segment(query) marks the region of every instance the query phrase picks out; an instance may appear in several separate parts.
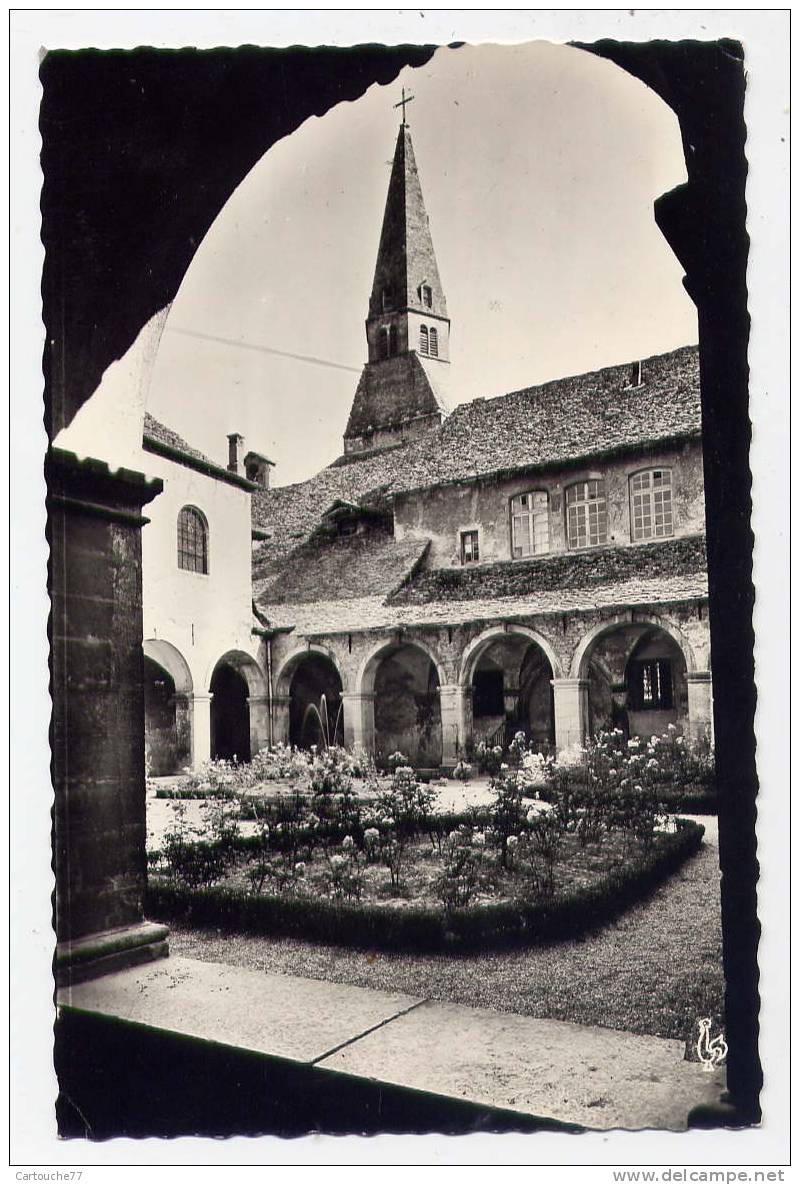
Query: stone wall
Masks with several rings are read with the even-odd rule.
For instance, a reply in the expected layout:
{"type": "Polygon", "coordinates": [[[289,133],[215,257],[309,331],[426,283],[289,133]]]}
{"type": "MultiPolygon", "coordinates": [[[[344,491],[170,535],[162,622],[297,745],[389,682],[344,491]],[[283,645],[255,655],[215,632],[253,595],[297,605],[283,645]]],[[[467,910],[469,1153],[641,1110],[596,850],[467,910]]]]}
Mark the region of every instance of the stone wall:
{"type": "MultiPolygon", "coordinates": [[[[520,652],[501,659],[506,689],[519,692],[524,674],[525,648],[533,641],[541,669],[533,672],[523,705],[531,735],[542,745],[553,732],[559,749],[580,739],[591,729],[590,704],[593,700],[597,726],[613,722],[613,693],[623,682],[625,665],[636,643],[646,635],[661,640],[665,655],[679,655],[675,714],[656,712],[657,718],[640,721],[645,732],[661,731],[674,719],[688,730],[701,731],[711,723],[711,701],[709,635],[706,604],[702,599],[633,609],[584,611],[566,614],[519,617],[504,623],[482,619],[450,625],[424,626],[314,636],[283,635],[272,644],[276,689],[287,661],[310,644],[321,647],[335,665],[342,680],[346,742],[375,747],[375,724],[380,683],[375,677],[386,657],[399,647],[417,647],[422,661],[433,661],[440,690],[443,761],[464,752],[476,735],[486,733],[485,722],[474,725],[471,709],[472,672],[483,654],[503,655],[503,641],[518,636],[520,652]]],[[[519,704],[506,700],[506,719],[519,719],[519,704]]]]}
{"type": "Polygon", "coordinates": [[[468,484],[447,486],[399,496],[395,503],[395,531],[397,538],[433,537],[428,561],[432,567],[461,567],[460,532],[478,529],[481,563],[512,559],[511,541],[510,500],[521,493],[544,489],[549,496],[550,553],[566,550],[565,488],[576,481],[603,476],[606,482],[609,544],[623,544],[631,542],[629,476],[643,469],[658,466],[672,468],[674,531],[676,537],[699,534],[705,527],[702,454],[700,442],[691,441],[680,448],[636,452],[631,458],[597,459],[587,466],[573,466],[539,475],[531,474],[504,478],[498,476],[468,484]]]}

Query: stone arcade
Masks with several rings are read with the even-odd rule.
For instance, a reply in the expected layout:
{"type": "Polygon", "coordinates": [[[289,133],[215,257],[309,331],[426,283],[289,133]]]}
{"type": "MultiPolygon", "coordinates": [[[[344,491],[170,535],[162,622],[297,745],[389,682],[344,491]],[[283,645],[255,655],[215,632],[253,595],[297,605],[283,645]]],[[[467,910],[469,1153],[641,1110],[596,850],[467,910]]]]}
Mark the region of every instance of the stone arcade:
{"type": "Polygon", "coordinates": [[[320,739],[310,706],[326,699],[331,733],[384,759],[398,749],[419,767],[451,767],[480,741],[505,744],[517,730],[545,752],[577,746],[600,727],[619,726],[632,735],[650,735],[672,724],[697,737],[712,724],[698,356],[695,346],[449,409],[450,326],[408,125],[398,135],[366,324],[367,354],[338,459],[307,482],[270,489],[268,460],[249,452],[241,464],[242,437],[231,435],[228,471],[216,465],[148,416],[143,444],[167,491],[155,508],[143,548],[148,751],[153,772],[168,772],[213,756],[245,758],[272,741],[307,745],[320,739]]]}

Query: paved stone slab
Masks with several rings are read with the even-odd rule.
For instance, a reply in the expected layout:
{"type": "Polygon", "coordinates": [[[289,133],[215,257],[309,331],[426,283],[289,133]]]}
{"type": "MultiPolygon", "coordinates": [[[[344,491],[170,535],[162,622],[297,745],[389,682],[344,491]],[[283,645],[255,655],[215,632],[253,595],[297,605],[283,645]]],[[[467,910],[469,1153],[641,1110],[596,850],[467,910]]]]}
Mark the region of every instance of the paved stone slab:
{"type": "Polygon", "coordinates": [[[685,1130],[689,1111],[699,1103],[717,1101],[723,1085],[720,1073],[706,1073],[698,1064],[684,1062],[682,1042],[429,1001],[323,1060],[319,1067],[437,1094],[602,1130],[614,1128],[685,1130]]]}
{"type": "Polygon", "coordinates": [[[305,1063],[312,1062],[419,1003],[418,998],[290,976],[275,975],[177,957],[172,957],[144,967],[134,968],[64,989],[58,993],[58,1004],[164,1030],[305,1063]]]}

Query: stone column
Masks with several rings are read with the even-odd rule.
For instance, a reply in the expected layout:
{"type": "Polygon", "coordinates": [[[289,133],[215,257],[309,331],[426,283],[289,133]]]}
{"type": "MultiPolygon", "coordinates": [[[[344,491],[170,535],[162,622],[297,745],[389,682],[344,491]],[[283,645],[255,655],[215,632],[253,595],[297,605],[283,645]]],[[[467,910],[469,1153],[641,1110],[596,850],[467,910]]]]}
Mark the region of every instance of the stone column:
{"type": "Polygon", "coordinates": [[[290,736],[290,696],[274,695],[272,699],[272,708],[273,720],[272,735],[274,744],[288,744],[290,736]]]}
{"type": "Polygon", "coordinates": [[[346,747],[351,748],[358,746],[370,753],[375,752],[374,693],[356,693],[342,692],[344,742],[346,747]]]}
{"type": "Polygon", "coordinates": [[[467,744],[471,737],[471,688],[455,685],[441,685],[439,689],[441,712],[442,744],[442,766],[454,766],[465,754],[467,744]]]}
{"type": "Polygon", "coordinates": [[[688,733],[691,738],[699,738],[707,731],[713,743],[713,693],[711,672],[707,670],[687,672],[688,720],[688,733]]]}
{"type": "Polygon", "coordinates": [[[588,680],[572,678],[553,679],[556,750],[559,753],[574,745],[583,745],[588,731],[588,680]]]}
{"type": "Polygon", "coordinates": [[[162,490],[162,482],[128,470],[110,471],[106,464],[52,448],[46,462],[49,512],[52,686],[52,762],[54,789],[53,835],[55,879],[56,971],[59,983],[68,984],[167,954],[167,927],[143,921],[143,903],[146,878],[146,851],[141,554],[142,507],[162,490]]]}
{"type": "Polygon", "coordinates": [[[268,746],[269,740],[269,697],[265,695],[250,695],[248,699],[250,734],[250,741],[251,757],[255,755],[258,751],[268,746]]]}
{"type": "Polygon", "coordinates": [[[199,693],[190,697],[189,702],[192,722],[191,731],[192,742],[191,747],[191,763],[193,769],[197,769],[204,763],[210,760],[211,754],[211,722],[210,713],[213,696],[209,693],[199,693]]]}

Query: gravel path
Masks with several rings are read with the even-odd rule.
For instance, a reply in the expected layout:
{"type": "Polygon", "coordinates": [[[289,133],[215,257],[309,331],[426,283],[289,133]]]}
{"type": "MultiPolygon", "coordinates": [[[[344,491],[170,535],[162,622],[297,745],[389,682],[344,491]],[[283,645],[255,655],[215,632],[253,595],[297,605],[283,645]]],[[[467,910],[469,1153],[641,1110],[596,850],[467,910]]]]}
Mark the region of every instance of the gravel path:
{"type": "Polygon", "coordinates": [[[723,988],[716,819],[703,817],[707,837],[702,849],[648,900],[593,936],[547,948],[465,956],[374,953],[289,939],[227,936],[216,930],[188,930],[177,925],[171,927],[170,946],[173,953],[214,962],[386,990],[538,1017],[561,1019],[665,1037],[691,1039],[699,1016],[712,1015],[716,1032],[720,1026],[723,988]]]}

